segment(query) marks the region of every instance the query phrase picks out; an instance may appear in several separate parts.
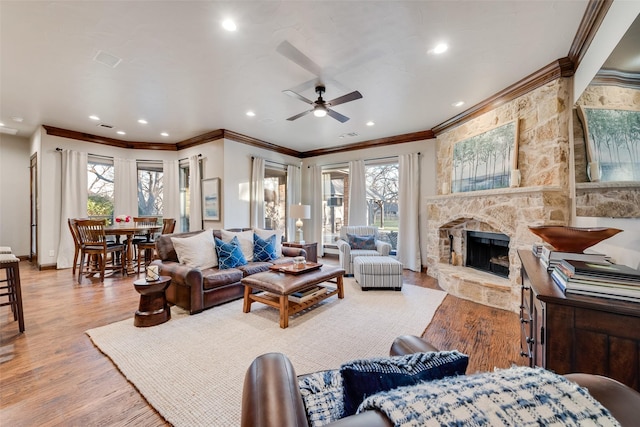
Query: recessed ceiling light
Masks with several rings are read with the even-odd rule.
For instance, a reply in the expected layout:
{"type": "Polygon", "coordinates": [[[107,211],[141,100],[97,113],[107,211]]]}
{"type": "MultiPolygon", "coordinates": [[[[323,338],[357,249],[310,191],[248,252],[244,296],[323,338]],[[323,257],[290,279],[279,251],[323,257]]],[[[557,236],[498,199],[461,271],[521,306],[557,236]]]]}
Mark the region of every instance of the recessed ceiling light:
{"type": "Polygon", "coordinates": [[[99,117],[95,115],[92,115],[88,117],[92,120],[93,120],[97,121],[101,119],[99,117]]]}
{"type": "Polygon", "coordinates": [[[170,136],[169,135],[167,132],[163,132],[162,131],[161,136],[166,137],[170,136]]]}
{"type": "Polygon", "coordinates": [[[140,119],[139,118],[138,123],[143,124],[147,124],[148,122],[144,119],[140,119]]]}
{"type": "Polygon", "coordinates": [[[246,114],[246,115],[250,117],[254,117],[255,116],[255,112],[251,111],[247,111],[246,114]]]}
{"type": "Polygon", "coordinates": [[[126,132],[122,131],[117,131],[117,134],[122,135],[126,135],[126,132]]]}
{"type": "Polygon", "coordinates": [[[427,52],[429,53],[432,54],[441,54],[448,50],[448,45],[444,43],[441,43],[437,45],[432,49],[427,52]]]}
{"type": "Polygon", "coordinates": [[[372,121],[369,121],[365,124],[368,126],[373,126],[376,124],[372,121]]]}
{"type": "Polygon", "coordinates": [[[225,19],[222,23],[223,28],[228,31],[233,32],[231,31],[236,31],[237,27],[235,23],[235,22],[230,19],[225,19]]]}
{"type": "Polygon", "coordinates": [[[463,106],[465,104],[464,101],[458,101],[454,103],[453,102],[452,106],[457,107],[463,106]]]}

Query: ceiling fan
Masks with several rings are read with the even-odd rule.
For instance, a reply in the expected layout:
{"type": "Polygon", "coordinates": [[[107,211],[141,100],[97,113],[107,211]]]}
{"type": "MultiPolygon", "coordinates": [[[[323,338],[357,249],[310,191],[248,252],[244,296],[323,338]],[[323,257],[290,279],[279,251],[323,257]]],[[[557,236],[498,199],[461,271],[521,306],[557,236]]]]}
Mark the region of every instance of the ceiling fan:
{"type": "Polygon", "coordinates": [[[325,101],[322,97],[322,95],[325,91],[325,87],[321,85],[317,85],[314,92],[318,93],[318,98],[316,101],[312,101],[301,95],[291,90],[285,90],[284,93],[290,96],[298,99],[312,106],[313,108],[288,118],[287,120],[292,121],[313,112],[316,117],[323,117],[327,115],[343,123],[349,120],[349,118],[329,108],[362,98],[361,92],[355,91],[329,101],[325,101]]]}

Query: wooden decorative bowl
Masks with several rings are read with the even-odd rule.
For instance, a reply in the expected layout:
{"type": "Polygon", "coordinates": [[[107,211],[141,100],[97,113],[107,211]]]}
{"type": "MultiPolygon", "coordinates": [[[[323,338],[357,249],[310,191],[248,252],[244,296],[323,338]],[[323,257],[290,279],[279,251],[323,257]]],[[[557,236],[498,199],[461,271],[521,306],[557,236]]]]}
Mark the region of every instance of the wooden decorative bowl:
{"type": "Polygon", "coordinates": [[[582,228],[563,226],[529,226],[530,231],[540,237],[546,242],[550,244],[555,250],[565,252],[581,253],[586,249],[624,230],[613,228],[602,227],[598,228],[582,228]]]}

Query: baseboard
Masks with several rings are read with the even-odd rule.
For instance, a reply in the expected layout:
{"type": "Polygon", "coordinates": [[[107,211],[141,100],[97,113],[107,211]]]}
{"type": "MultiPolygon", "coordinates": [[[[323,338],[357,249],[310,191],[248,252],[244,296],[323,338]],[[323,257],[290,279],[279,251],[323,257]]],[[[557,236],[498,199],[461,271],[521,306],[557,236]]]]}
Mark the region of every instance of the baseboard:
{"type": "Polygon", "coordinates": [[[43,265],[39,265],[38,267],[40,271],[47,270],[56,270],[57,268],[57,264],[41,264],[43,265]]]}

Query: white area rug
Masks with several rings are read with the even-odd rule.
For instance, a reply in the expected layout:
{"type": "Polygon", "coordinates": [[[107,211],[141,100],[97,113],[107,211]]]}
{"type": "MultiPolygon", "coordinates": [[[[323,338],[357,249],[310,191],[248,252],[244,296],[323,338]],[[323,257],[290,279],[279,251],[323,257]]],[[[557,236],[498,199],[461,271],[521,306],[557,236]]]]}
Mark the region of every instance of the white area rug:
{"type": "Polygon", "coordinates": [[[242,313],[242,299],[190,316],[176,307],[172,307],[172,319],[164,324],[147,328],[135,328],[131,319],[86,331],[96,346],[113,361],[125,376],[166,420],[176,426],[236,426],[240,424],[242,390],[245,372],[255,357],[268,352],[282,352],[290,358],[298,374],[339,367],[344,362],[359,358],[387,355],[394,337],[405,334],[421,335],[447,293],[405,284],[402,291],[361,291],[353,279],[345,279],[345,299],[339,300],[336,296],[291,318],[287,329],[280,329],[277,310],[255,302],[250,313],[242,313]]]}

